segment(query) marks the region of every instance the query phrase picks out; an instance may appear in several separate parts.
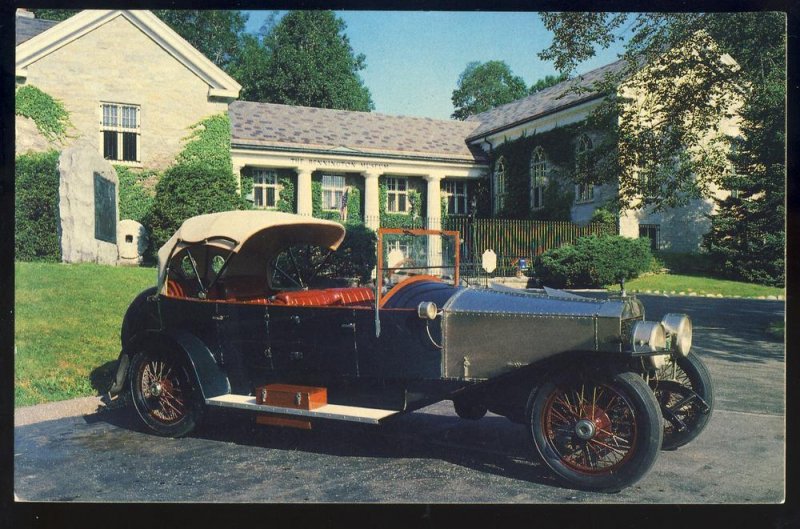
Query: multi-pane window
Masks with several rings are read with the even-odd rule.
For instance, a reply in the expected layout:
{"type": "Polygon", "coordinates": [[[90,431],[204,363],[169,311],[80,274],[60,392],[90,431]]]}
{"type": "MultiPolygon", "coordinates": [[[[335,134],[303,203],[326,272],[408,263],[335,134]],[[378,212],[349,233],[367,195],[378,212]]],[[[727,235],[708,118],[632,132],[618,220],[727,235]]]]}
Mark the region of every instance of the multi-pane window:
{"type": "Polygon", "coordinates": [[[584,134],[579,139],[576,151],[576,175],[579,183],[576,187],[576,202],[591,202],[594,197],[594,186],[592,182],[594,175],[594,163],[592,153],[593,145],[589,137],[584,134]]]}
{"type": "Polygon", "coordinates": [[[531,192],[531,209],[541,209],[544,205],[544,190],[546,183],[546,177],[547,167],[544,152],[541,147],[536,147],[532,153],[530,164],[530,176],[531,182],[530,186],[531,192]]]}
{"type": "Polygon", "coordinates": [[[445,180],[443,192],[447,202],[447,213],[451,215],[464,215],[468,213],[468,205],[467,182],[454,180],[445,180]]]}
{"type": "Polygon", "coordinates": [[[410,205],[408,198],[408,180],[405,178],[390,177],[386,179],[387,199],[387,212],[396,213],[405,213],[409,211],[410,205]]]}
{"type": "Polygon", "coordinates": [[[101,108],[102,115],[101,122],[101,129],[104,158],[113,161],[140,162],[140,106],[110,103],[102,103],[101,108]]]}
{"type": "Polygon", "coordinates": [[[340,210],[342,207],[342,201],[346,191],[345,179],[345,175],[326,174],[322,174],[322,208],[325,210],[340,210]]]}
{"type": "Polygon", "coordinates": [[[505,183],[506,175],[505,162],[503,158],[501,158],[496,162],[493,177],[493,186],[494,190],[493,199],[494,213],[496,214],[502,211],[504,207],[506,194],[505,183]]]}
{"type": "Polygon", "coordinates": [[[276,208],[279,195],[280,185],[278,181],[277,171],[270,169],[257,168],[253,170],[253,204],[255,208],[269,209],[276,208]]]}
{"type": "Polygon", "coordinates": [[[650,239],[651,250],[656,251],[659,249],[660,243],[660,224],[639,224],[639,238],[646,238],[650,239]]]}

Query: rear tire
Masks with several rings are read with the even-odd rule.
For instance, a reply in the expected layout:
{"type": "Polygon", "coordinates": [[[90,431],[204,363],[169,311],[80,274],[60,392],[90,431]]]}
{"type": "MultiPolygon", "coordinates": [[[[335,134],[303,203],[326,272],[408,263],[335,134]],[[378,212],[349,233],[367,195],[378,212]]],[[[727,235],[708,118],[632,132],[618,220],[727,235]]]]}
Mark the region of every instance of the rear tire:
{"type": "Polygon", "coordinates": [[[131,399],[138,416],[142,422],[151,432],[161,436],[172,437],[181,437],[187,435],[200,425],[205,411],[204,403],[184,355],[176,352],[157,349],[147,349],[136,354],[131,361],[129,373],[129,383],[131,399]]]}
{"type": "Polygon", "coordinates": [[[662,420],[661,413],[652,391],[640,376],[630,371],[607,375],[596,373],[584,375],[565,373],[531,393],[526,410],[528,430],[534,446],[548,467],[567,485],[573,488],[596,491],[618,491],[633,484],[645,475],[655,462],[662,442],[662,420]]]}

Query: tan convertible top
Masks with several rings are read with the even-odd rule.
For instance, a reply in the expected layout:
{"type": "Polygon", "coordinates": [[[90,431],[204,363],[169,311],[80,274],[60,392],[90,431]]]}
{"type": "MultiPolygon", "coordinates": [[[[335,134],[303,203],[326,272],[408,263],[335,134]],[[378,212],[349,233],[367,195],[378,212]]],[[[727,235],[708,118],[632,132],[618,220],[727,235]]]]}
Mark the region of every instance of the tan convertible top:
{"type": "Polygon", "coordinates": [[[187,219],[167,242],[158,250],[158,286],[161,291],[165,279],[167,259],[189,245],[204,242],[209,245],[237,252],[250,240],[254,241],[247,248],[254,247],[265,258],[293,243],[314,245],[336,250],[344,239],[345,233],[344,227],[336,222],[281,212],[247,210],[249,211],[231,211],[201,215],[187,219]]]}

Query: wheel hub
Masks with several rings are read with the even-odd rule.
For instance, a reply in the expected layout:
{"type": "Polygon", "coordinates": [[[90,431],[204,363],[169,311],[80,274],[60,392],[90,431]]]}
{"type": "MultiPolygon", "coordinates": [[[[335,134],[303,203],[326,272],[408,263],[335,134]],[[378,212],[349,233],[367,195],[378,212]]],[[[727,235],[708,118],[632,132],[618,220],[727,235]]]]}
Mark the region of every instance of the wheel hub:
{"type": "Polygon", "coordinates": [[[586,419],[582,419],[576,422],[575,428],[575,432],[578,437],[582,440],[588,440],[593,438],[596,432],[595,424],[591,421],[586,419]]]}
{"type": "Polygon", "coordinates": [[[151,396],[158,398],[164,394],[170,392],[172,386],[169,380],[166,379],[162,380],[157,380],[152,382],[148,389],[151,396]]]}

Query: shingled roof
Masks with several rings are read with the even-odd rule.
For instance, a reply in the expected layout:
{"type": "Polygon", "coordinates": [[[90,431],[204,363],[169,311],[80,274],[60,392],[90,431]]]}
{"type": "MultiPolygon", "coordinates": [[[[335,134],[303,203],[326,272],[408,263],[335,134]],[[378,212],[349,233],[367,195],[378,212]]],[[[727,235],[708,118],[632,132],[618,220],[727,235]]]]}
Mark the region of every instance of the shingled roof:
{"type": "Polygon", "coordinates": [[[469,117],[467,122],[480,122],[479,126],[468,135],[467,141],[474,140],[486,135],[500,131],[537,118],[561,109],[595,99],[603,95],[596,92],[589,92],[579,93],[566,91],[577,81],[579,87],[591,88],[595,82],[600,81],[608,74],[614,74],[620,72],[626,64],[626,60],[619,60],[612,63],[590,71],[575,78],[564,81],[526,97],[469,117]]]}
{"type": "Polygon", "coordinates": [[[348,111],[252,102],[236,101],[229,105],[233,146],[283,148],[326,151],[337,150],[350,154],[383,155],[477,163],[485,162],[485,155],[479,148],[467,145],[465,139],[481,124],[472,122],[386,115],[378,113],[348,111]]]}
{"type": "Polygon", "coordinates": [[[32,38],[58,24],[60,21],[54,21],[21,16],[15,16],[15,34],[16,40],[15,45],[18,45],[32,38]]]}

